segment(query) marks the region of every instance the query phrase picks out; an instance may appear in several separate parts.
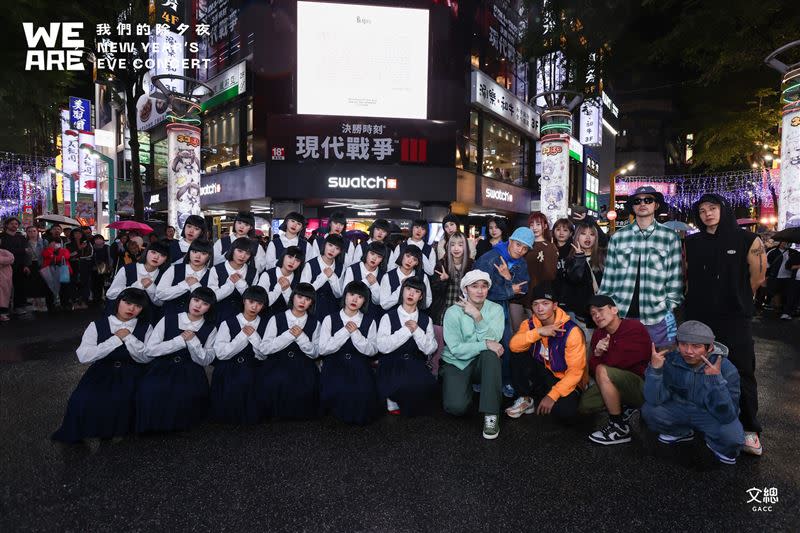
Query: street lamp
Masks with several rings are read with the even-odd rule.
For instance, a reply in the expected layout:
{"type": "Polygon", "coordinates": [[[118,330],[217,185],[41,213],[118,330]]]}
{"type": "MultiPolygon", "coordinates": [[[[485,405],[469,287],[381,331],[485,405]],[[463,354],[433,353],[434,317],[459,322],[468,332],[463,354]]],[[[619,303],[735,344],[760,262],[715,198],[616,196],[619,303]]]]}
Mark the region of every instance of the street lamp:
{"type": "MultiPolygon", "coordinates": [[[[116,185],[114,171],[114,160],[97,150],[89,144],[85,143],[80,145],[80,149],[86,154],[91,154],[95,162],[99,159],[103,161],[107,166],[108,184],[108,203],[109,223],[114,222],[116,216],[115,207],[115,203],[116,185]]],[[[98,179],[96,184],[97,204],[97,226],[98,234],[100,231],[100,225],[99,221],[102,214],[102,195],[98,179]]],[[[110,238],[114,240],[115,234],[115,230],[109,229],[110,238]]]]}
{"type": "Polygon", "coordinates": [[[76,182],[77,180],[74,174],[70,175],[52,166],[46,167],[52,176],[56,176],[61,175],[62,179],[67,178],[70,180],[71,187],[70,188],[70,215],[74,217],[77,199],[76,182]]]}

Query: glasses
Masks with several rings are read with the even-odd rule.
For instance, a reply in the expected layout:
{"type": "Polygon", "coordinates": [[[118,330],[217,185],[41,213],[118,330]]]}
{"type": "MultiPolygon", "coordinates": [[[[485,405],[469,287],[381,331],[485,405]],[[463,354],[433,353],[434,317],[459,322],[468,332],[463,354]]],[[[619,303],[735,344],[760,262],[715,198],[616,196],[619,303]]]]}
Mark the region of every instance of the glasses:
{"type": "Polygon", "coordinates": [[[654,203],[655,201],[656,200],[652,197],[645,197],[643,198],[635,198],[630,202],[634,205],[639,205],[642,203],[644,203],[648,205],[654,203]]]}

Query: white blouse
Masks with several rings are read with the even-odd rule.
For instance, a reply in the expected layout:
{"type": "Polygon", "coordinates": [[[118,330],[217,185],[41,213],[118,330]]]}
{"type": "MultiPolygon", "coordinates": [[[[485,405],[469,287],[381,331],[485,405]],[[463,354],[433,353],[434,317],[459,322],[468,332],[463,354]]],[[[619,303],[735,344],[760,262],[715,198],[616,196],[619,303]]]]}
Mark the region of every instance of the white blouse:
{"type": "Polygon", "coordinates": [[[245,264],[239,269],[234,269],[230,262],[226,260],[225,267],[228,277],[223,285],[219,286],[219,277],[216,268],[211,269],[209,277],[209,286],[213,286],[217,287],[214,291],[218,302],[229,296],[236,290],[241,294],[249,287],[245,278],[248,272],[249,265],[245,264]],[[234,284],[230,277],[234,273],[239,274],[241,279],[234,284]]]}
{"type": "Polygon", "coordinates": [[[331,316],[326,316],[319,327],[320,331],[319,340],[319,355],[322,356],[331,354],[337,352],[350,338],[356,350],[367,356],[372,356],[376,354],[378,350],[376,342],[376,323],[370,324],[366,338],[358,328],[352,334],[344,327],[348,322],[352,322],[360,327],[363,320],[363,313],[359,312],[352,317],[348,316],[344,310],[340,310],[339,315],[343,324],[342,328],[335,332],[331,331],[332,325],[331,316]]]}
{"type": "Polygon", "coordinates": [[[274,316],[269,319],[261,345],[259,350],[260,354],[255,355],[260,359],[265,359],[267,355],[279,352],[294,342],[296,342],[299,348],[309,357],[313,359],[317,357],[317,350],[319,334],[319,327],[316,328],[313,335],[313,339],[309,339],[304,331],[296,338],[289,332],[294,325],[304,329],[308,318],[308,313],[298,318],[293,314],[292,310],[286,310],[284,313],[287,319],[287,330],[279,334],[277,330],[277,322],[274,316]]]}
{"type": "MultiPolygon", "coordinates": [[[[162,318],[155,327],[146,344],[146,354],[150,359],[174,353],[186,347],[190,354],[193,361],[199,365],[206,366],[213,362],[215,356],[213,348],[217,332],[216,328],[212,329],[204,345],[196,336],[186,342],[180,334],[170,340],[164,340],[165,330],[165,318],[162,318]]],[[[183,331],[199,331],[206,320],[191,321],[185,311],[178,315],[178,328],[183,331]]]]}
{"type": "Polygon", "coordinates": [[[403,307],[399,306],[397,310],[400,322],[402,327],[392,334],[391,329],[391,320],[388,314],[383,316],[378,329],[377,344],[379,352],[383,354],[390,353],[394,351],[407,342],[409,338],[413,337],[420,351],[427,355],[433,354],[439,346],[435,338],[432,320],[429,320],[426,330],[417,327],[413,334],[409,328],[405,327],[405,323],[410,320],[414,321],[418,320],[419,312],[415,310],[413,313],[407,313],[403,307]]]}
{"type": "Polygon", "coordinates": [[[262,273],[257,285],[262,287],[267,291],[268,297],[268,305],[270,306],[274,304],[281,295],[288,306],[292,292],[291,282],[294,278],[295,272],[291,272],[287,275],[284,275],[282,269],[277,269],[276,274],[276,284],[272,287],[269,286],[270,280],[268,272],[262,273]],[[281,287],[280,283],[277,282],[281,277],[285,277],[289,282],[290,284],[284,291],[281,287]]]}
{"type": "MultiPolygon", "coordinates": [[[[380,283],[377,279],[378,275],[378,269],[372,272],[368,270],[363,262],[359,262],[359,266],[361,273],[361,281],[365,283],[370,289],[372,303],[376,305],[380,305],[380,283]],[[374,283],[370,284],[366,276],[371,273],[376,277],[376,281],[374,283]]],[[[351,268],[347,268],[344,274],[341,286],[343,292],[347,285],[354,280],[354,277],[351,268]]]]}
{"type": "MultiPolygon", "coordinates": [[[[381,306],[384,310],[388,310],[398,304],[402,283],[405,279],[414,275],[414,271],[407,275],[403,273],[401,269],[396,269],[400,282],[396,290],[392,291],[389,279],[389,271],[384,275],[381,281],[380,295],[380,302],[381,306]]],[[[429,308],[432,301],[432,293],[427,276],[423,276],[423,281],[426,289],[425,302],[425,308],[429,308]]]]}
{"type": "Polygon", "coordinates": [[[304,282],[311,283],[316,291],[320,290],[326,283],[329,283],[335,297],[341,297],[342,291],[341,281],[335,271],[335,262],[331,265],[327,265],[320,256],[311,260],[316,261],[319,265],[320,269],[320,273],[316,278],[312,280],[312,274],[311,265],[307,262],[304,267],[301,275],[300,282],[304,282]],[[324,270],[329,267],[332,271],[330,278],[326,276],[324,270]]]}
{"type": "MultiPolygon", "coordinates": [[[[422,257],[423,261],[423,269],[426,275],[433,276],[436,264],[436,249],[432,246],[428,255],[422,257]]],[[[389,261],[387,264],[387,270],[398,268],[396,263],[398,259],[400,251],[400,246],[397,246],[392,252],[390,256],[389,261]]],[[[406,240],[407,244],[417,246],[421,251],[426,243],[423,241],[416,241],[410,238],[406,240]]]]}
{"type": "MultiPolygon", "coordinates": [[[[265,269],[276,267],[278,259],[274,243],[271,239],[266,252],[265,269]]],[[[280,230],[278,235],[285,249],[291,246],[298,246],[299,240],[299,236],[291,239],[287,238],[285,233],[280,230]]],[[[316,248],[312,245],[308,245],[305,250],[306,254],[305,261],[307,262],[315,257],[316,257],[316,248]]]]}
{"type": "MultiPolygon", "coordinates": [[[[246,348],[248,343],[252,345],[256,354],[258,354],[262,340],[257,330],[255,331],[248,337],[242,330],[231,340],[230,331],[226,320],[220,324],[214,344],[214,350],[216,358],[222,360],[226,360],[231,358],[246,348]]],[[[241,329],[249,325],[255,330],[259,327],[261,319],[258,315],[251,323],[247,321],[241,312],[236,317],[241,329]]]]}
{"type": "MultiPolygon", "coordinates": [[[[173,265],[163,274],[157,288],[156,292],[157,298],[163,302],[175,299],[201,285],[200,283],[190,286],[184,279],[175,285],[172,285],[175,274],[175,265],[173,265]]],[[[190,265],[186,264],[185,275],[191,277],[195,277],[199,283],[208,269],[205,267],[198,271],[194,271],[190,265]]],[[[215,291],[219,288],[216,283],[216,275],[213,280],[210,273],[208,283],[208,287],[215,291]]]]}
{"type": "Polygon", "coordinates": [[[137,318],[124,322],[112,315],[107,318],[112,336],[108,339],[98,344],[98,333],[94,322],[90,323],[84,333],[80,344],[76,351],[79,362],[84,363],[91,363],[106,357],[113,351],[124,344],[134,361],[146,364],[149,360],[145,353],[145,344],[152,333],[152,327],[148,327],[144,343],[134,336],[133,332],[138,322],[137,318]],[[123,328],[132,332],[122,340],[114,334],[123,328]]]}
{"type": "MultiPolygon", "coordinates": [[[[152,302],[156,305],[161,305],[161,301],[157,296],[157,287],[156,280],[159,274],[159,269],[154,269],[152,273],[147,271],[144,264],[140,263],[136,263],[136,281],[129,287],[145,290],[152,302]],[[145,278],[149,278],[152,282],[146,290],[141,282],[145,278]]],[[[121,268],[116,274],[109,289],[106,292],[106,297],[110,300],[115,300],[124,289],[129,288],[126,284],[127,280],[124,268],[121,268]]]]}
{"type": "MultiPolygon", "coordinates": [[[[259,243],[255,258],[253,258],[257,273],[263,271],[267,262],[266,257],[266,253],[263,247],[259,243]]],[[[225,255],[222,251],[222,240],[218,239],[214,244],[213,248],[214,258],[214,265],[216,265],[226,261],[225,255]]],[[[238,236],[231,236],[232,243],[238,236]]]]}

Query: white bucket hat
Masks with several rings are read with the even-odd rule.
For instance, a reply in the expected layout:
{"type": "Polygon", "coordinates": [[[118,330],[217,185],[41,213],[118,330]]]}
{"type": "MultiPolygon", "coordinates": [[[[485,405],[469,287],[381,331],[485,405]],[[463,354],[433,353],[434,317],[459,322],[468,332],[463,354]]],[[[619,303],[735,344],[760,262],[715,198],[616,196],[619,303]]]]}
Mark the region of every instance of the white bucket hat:
{"type": "Polygon", "coordinates": [[[481,270],[476,269],[468,272],[462,277],[460,284],[460,288],[463,295],[465,299],[467,296],[465,289],[468,286],[476,282],[482,280],[487,282],[490,289],[492,284],[489,274],[481,270]]]}

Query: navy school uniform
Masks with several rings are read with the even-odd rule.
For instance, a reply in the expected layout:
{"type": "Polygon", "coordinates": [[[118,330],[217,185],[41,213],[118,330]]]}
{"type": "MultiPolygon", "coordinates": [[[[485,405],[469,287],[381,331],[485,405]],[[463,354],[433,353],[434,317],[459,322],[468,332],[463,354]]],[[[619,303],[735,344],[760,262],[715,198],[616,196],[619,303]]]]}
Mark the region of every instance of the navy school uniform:
{"type": "Polygon", "coordinates": [[[380,304],[380,287],[385,271],[380,267],[373,273],[376,278],[376,284],[370,285],[366,278],[368,272],[363,262],[358,262],[347,267],[342,282],[342,291],[352,281],[361,281],[365,283],[370,290],[371,296],[371,304],[366,314],[378,325],[383,314],[383,310],[380,304]]]}
{"type": "Polygon", "coordinates": [[[70,397],[61,427],[51,436],[55,440],[66,442],[77,442],[85,438],[110,438],[130,434],[134,430],[136,390],[139,380],[146,370],[145,342],[150,326],[148,321],[136,319],[123,323],[114,317],[104,317],[97,320],[87,328],[78,351],[79,359],[83,362],[94,361],[84,374],[70,397]],[[125,328],[131,331],[124,341],[115,336],[116,331],[125,328]]]}
{"type": "Polygon", "coordinates": [[[219,325],[229,318],[237,315],[242,309],[242,295],[246,289],[254,283],[256,276],[256,270],[254,266],[247,264],[242,268],[245,272],[242,278],[236,284],[228,283],[228,279],[231,274],[227,271],[229,263],[226,261],[213,267],[211,274],[210,284],[219,287],[214,290],[217,300],[216,312],[219,325]]]}
{"type": "Polygon", "coordinates": [[[424,271],[427,276],[433,276],[436,264],[436,251],[431,245],[423,241],[412,241],[412,239],[408,239],[402,241],[392,252],[387,263],[389,270],[397,268],[396,260],[403,255],[408,246],[417,246],[421,251],[423,262],[422,266],[424,271]]]}
{"type": "MultiPolygon", "coordinates": [[[[386,312],[398,304],[402,282],[407,278],[415,275],[414,270],[408,275],[403,274],[399,267],[386,272],[381,281],[381,306],[386,312]]],[[[432,302],[432,293],[427,275],[426,277],[423,272],[420,276],[426,288],[425,304],[424,307],[429,308],[432,302]]]]}
{"type": "Polygon", "coordinates": [[[371,365],[371,356],[377,353],[375,323],[360,313],[361,323],[358,330],[362,339],[358,339],[359,348],[353,343],[353,336],[344,327],[345,322],[339,311],[325,318],[321,326],[320,339],[320,355],[335,349],[335,351],[324,357],[321,374],[321,404],[323,409],[330,412],[337,418],[346,423],[361,425],[369,424],[377,418],[382,411],[375,375],[371,365]],[[334,347],[341,342],[339,348],[334,347]],[[343,338],[347,339],[341,344],[343,338]]]}
{"type": "Polygon", "coordinates": [[[427,364],[428,356],[434,353],[437,347],[431,320],[424,312],[418,311],[414,314],[408,314],[399,306],[385,313],[378,330],[377,343],[381,354],[377,374],[377,383],[382,398],[389,398],[400,406],[401,415],[415,416],[431,412],[436,403],[437,382],[427,364]],[[414,334],[404,325],[407,320],[416,320],[418,327],[414,334]]]}
{"type": "Polygon", "coordinates": [[[174,315],[187,311],[189,302],[191,298],[191,292],[198,287],[209,287],[215,291],[218,287],[210,285],[210,269],[205,268],[199,272],[194,272],[186,263],[179,263],[173,265],[165,272],[160,281],[157,288],[157,296],[162,302],[163,313],[165,316],[174,315]],[[199,283],[190,287],[185,281],[187,273],[195,275],[198,279],[199,283]]]}
{"type": "Polygon", "coordinates": [[[317,328],[316,316],[306,314],[302,334],[296,339],[289,332],[290,328],[288,315],[292,315],[293,324],[297,319],[289,309],[270,318],[262,343],[261,355],[256,355],[264,361],[257,369],[257,394],[262,415],[266,418],[307,419],[319,416],[319,371],[314,360],[316,356],[315,335],[317,328]]]}
{"type": "Polygon", "coordinates": [[[278,266],[267,270],[261,275],[258,284],[266,290],[268,294],[268,301],[269,305],[264,307],[264,311],[262,311],[262,316],[268,317],[286,311],[289,303],[292,292],[300,281],[300,274],[296,271],[291,273],[288,277],[290,281],[290,286],[286,291],[281,290],[277,280],[283,275],[278,266]]]}
{"type": "Polygon", "coordinates": [[[266,257],[266,268],[269,269],[277,266],[278,262],[283,255],[284,251],[296,241],[295,245],[303,251],[306,263],[316,255],[314,247],[303,237],[299,236],[294,239],[286,239],[287,245],[283,240],[285,237],[282,231],[278,234],[274,235],[267,248],[266,257]]]}
{"type": "Polygon", "coordinates": [[[333,271],[332,277],[328,278],[323,274],[323,269],[328,267],[322,261],[321,257],[316,257],[305,264],[300,281],[311,283],[316,291],[315,310],[315,315],[321,320],[330,315],[337,313],[340,308],[340,299],[342,294],[341,277],[343,269],[343,263],[336,262],[330,267],[333,271]]]}
{"type": "Polygon", "coordinates": [[[153,282],[146,290],[139,281],[140,268],[144,266],[140,263],[134,263],[126,265],[117,272],[111,285],[106,293],[106,302],[104,311],[107,317],[113,315],[117,296],[126,288],[132,287],[141,289],[145,291],[149,298],[148,315],[150,319],[150,323],[154,326],[163,316],[162,302],[157,298],[156,294],[157,286],[161,279],[163,271],[159,269],[149,274],[153,282]],[[152,274],[157,274],[153,278],[152,274]]]}
{"type": "Polygon", "coordinates": [[[154,432],[185,431],[200,422],[208,415],[209,399],[209,386],[205,368],[213,359],[213,350],[209,348],[213,343],[217,328],[212,321],[205,320],[196,332],[196,338],[186,343],[180,336],[189,319],[185,313],[167,315],[156,327],[148,342],[147,353],[153,359],[146,374],[140,379],[136,403],[136,429],[137,433],[154,432]]]}
{"type": "MultiPolygon", "coordinates": [[[[257,239],[250,238],[250,252],[251,256],[248,262],[248,266],[255,269],[257,273],[264,270],[266,263],[266,252],[257,239]]],[[[214,264],[217,265],[226,262],[225,254],[229,251],[234,239],[229,235],[219,239],[215,242],[213,247],[214,257],[214,264]]]]}
{"type": "Polygon", "coordinates": [[[187,253],[190,246],[190,243],[182,238],[180,239],[176,239],[170,240],[169,245],[169,254],[170,252],[169,260],[170,264],[174,264],[182,262],[186,253],[187,253]]]}
{"type": "MultiPolygon", "coordinates": [[[[344,243],[344,247],[336,258],[335,261],[342,264],[345,268],[349,266],[347,261],[353,253],[354,246],[351,240],[343,235],[342,236],[344,243]]],[[[313,241],[315,249],[315,256],[320,256],[324,255],[327,235],[318,235],[313,241]]]]}
{"type": "Polygon", "coordinates": [[[256,389],[257,368],[261,365],[261,361],[255,357],[264,336],[268,320],[260,317],[255,318],[255,332],[248,337],[241,332],[243,328],[240,322],[245,320],[241,313],[227,319],[220,327],[215,342],[215,351],[216,357],[211,385],[211,418],[220,422],[239,425],[254,424],[258,422],[261,416],[256,389]]]}

